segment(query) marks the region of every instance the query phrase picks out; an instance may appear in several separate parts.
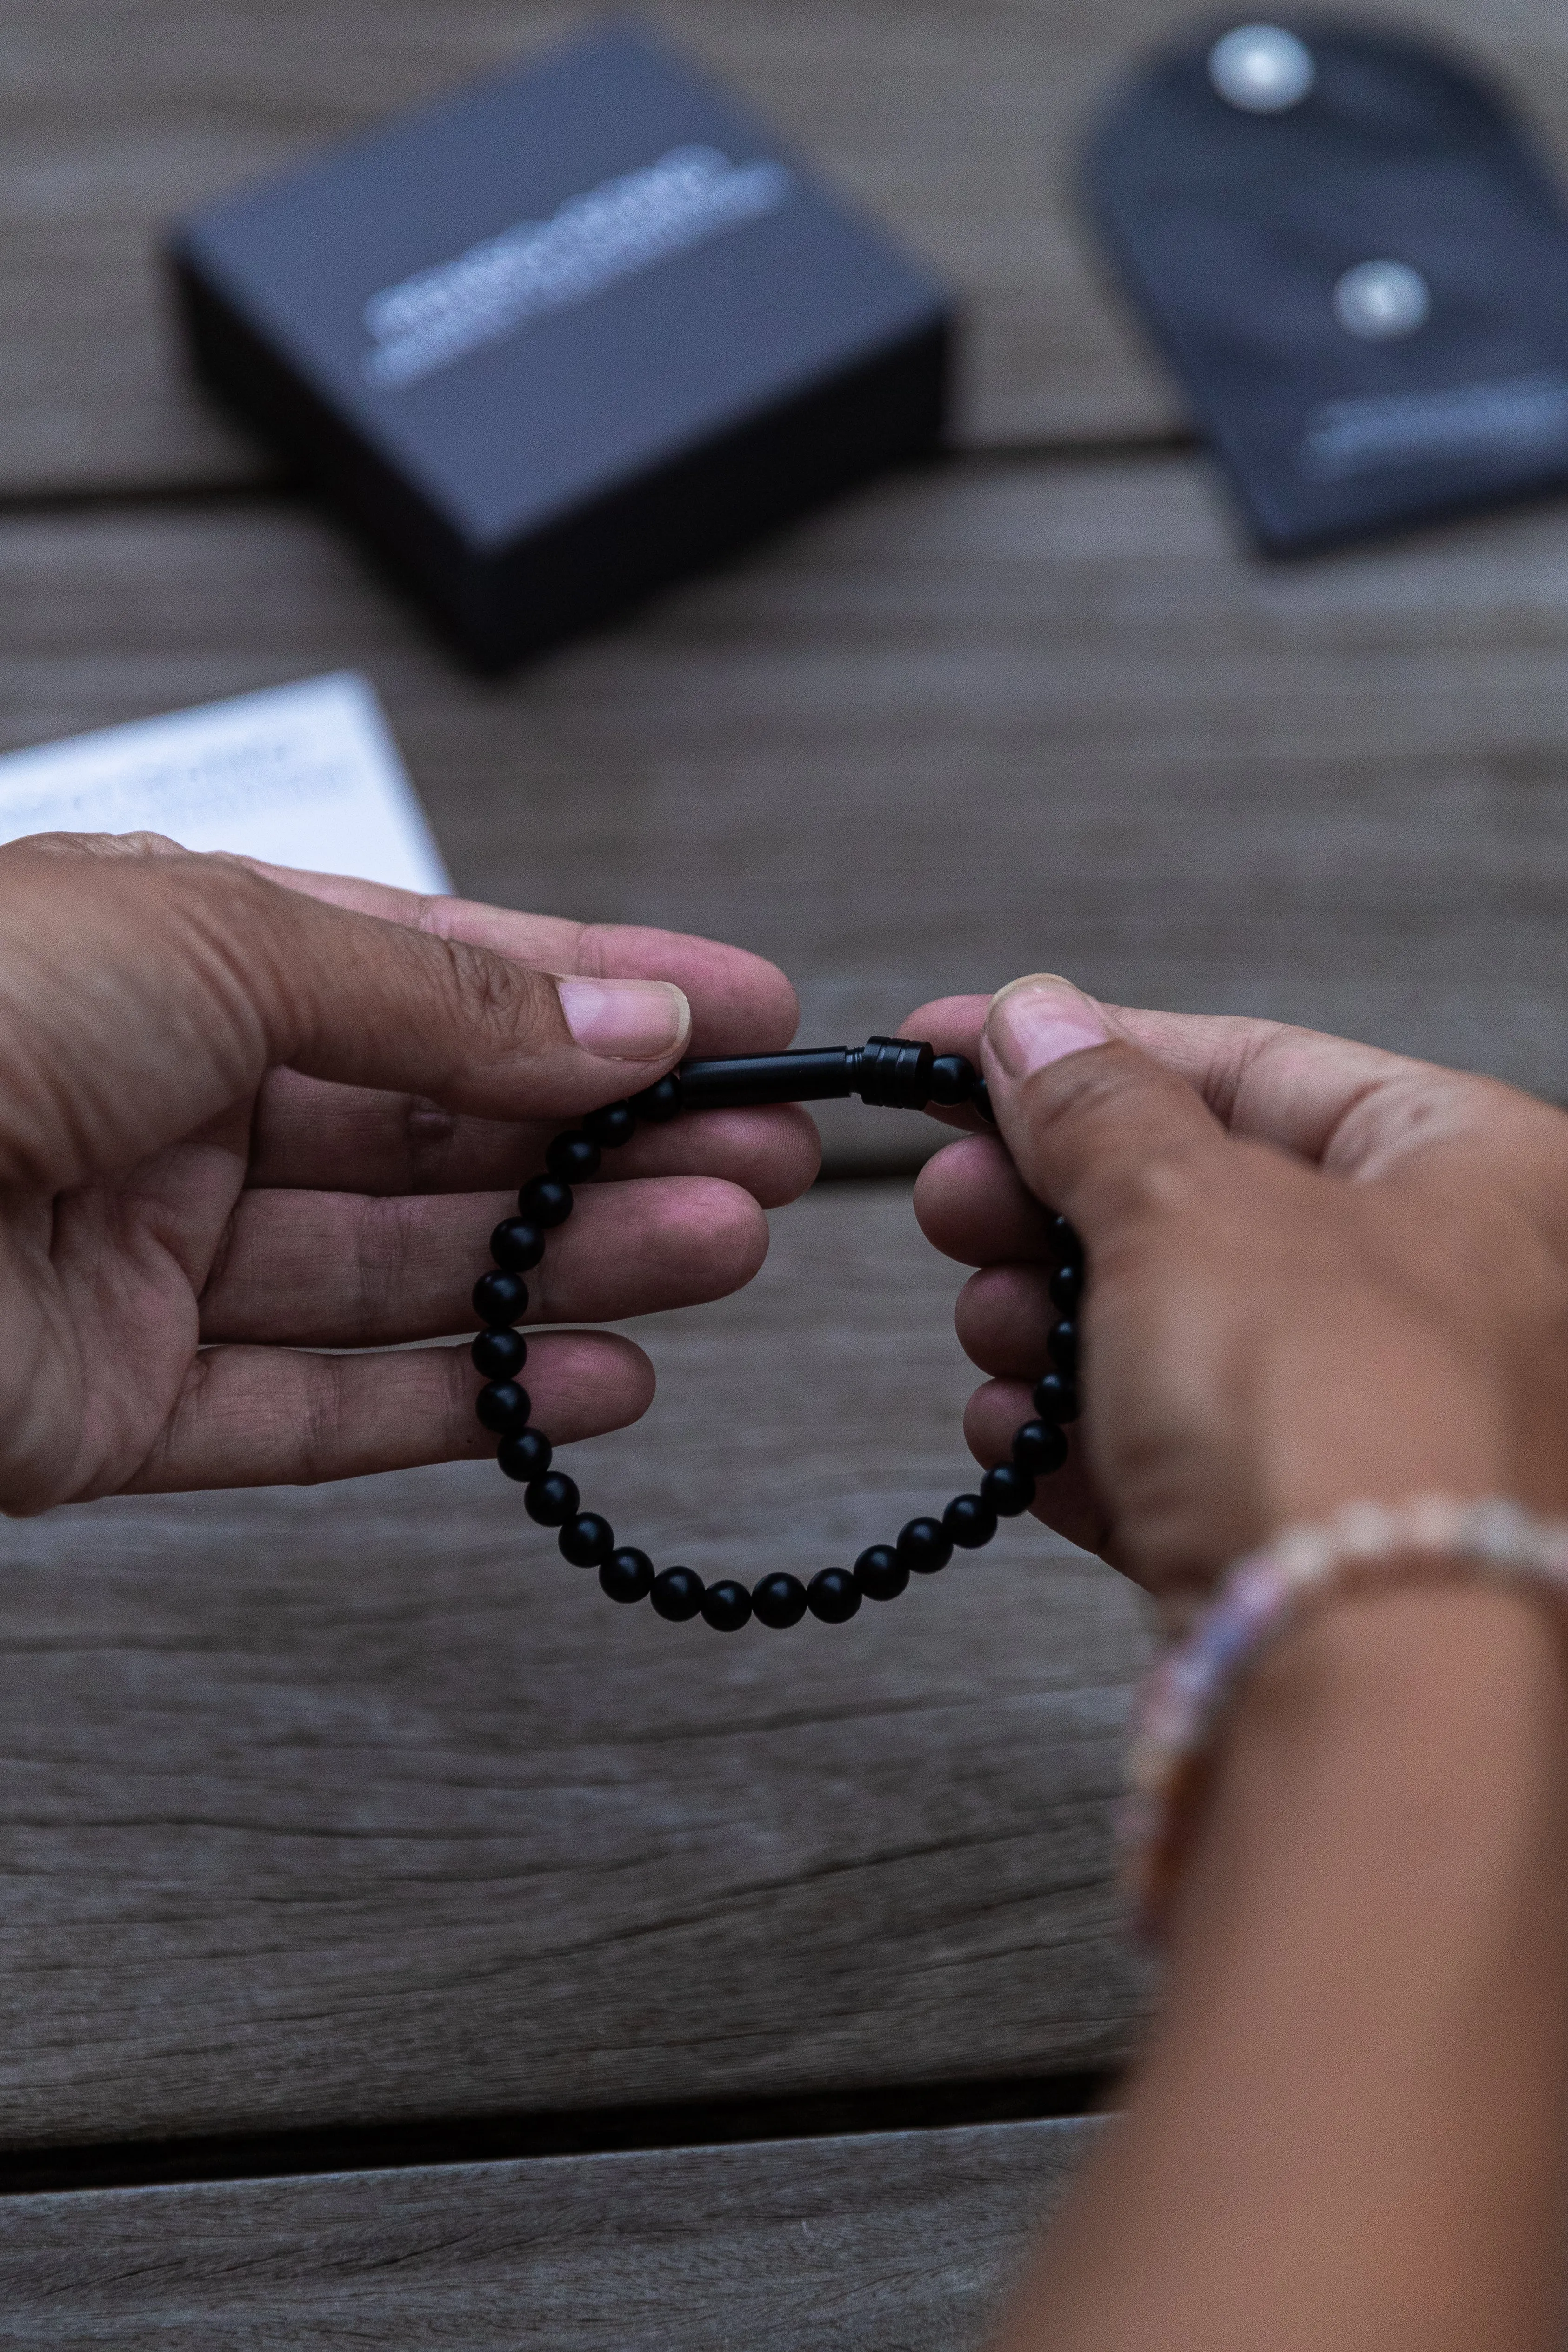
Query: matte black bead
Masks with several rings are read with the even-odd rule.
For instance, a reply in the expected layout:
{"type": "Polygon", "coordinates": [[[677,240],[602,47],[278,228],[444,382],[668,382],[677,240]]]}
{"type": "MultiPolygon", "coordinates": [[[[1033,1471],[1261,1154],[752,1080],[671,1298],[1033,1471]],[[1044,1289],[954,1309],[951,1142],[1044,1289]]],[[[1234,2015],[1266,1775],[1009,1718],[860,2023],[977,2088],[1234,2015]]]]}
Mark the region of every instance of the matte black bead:
{"type": "Polygon", "coordinates": [[[538,1429],[526,1429],[516,1435],[504,1439],[497,1450],[497,1462],[504,1474],[515,1481],[525,1484],[542,1477],[550,1466],[552,1449],[549,1439],[538,1429]]]}
{"type": "Polygon", "coordinates": [[[994,1126],[996,1122],[996,1116],[991,1103],[987,1082],[977,1073],[972,1082],[970,1092],[970,1099],[975,1108],[985,1121],[994,1126]]]}
{"type": "Polygon", "coordinates": [[[599,1568],[599,1583],[605,1595],[617,1602],[631,1603],[641,1601],[650,1592],[654,1581],[654,1569],[652,1561],[644,1552],[633,1548],[625,1548],[615,1551],[599,1568]]]}
{"type": "Polygon", "coordinates": [[[1076,1375],[1079,1358],[1079,1336],[1076,1322],[1070,1318],[1063,1318],[1054,1326],[1048,1336],[1048,1351],[1056,1369],[1070,1379],[1076,1375]]]}
{"type": "Polygon", "coordinates": [[[800,1622],[807,1609],[806,1589],[798,1578],[785,1572],[777,1572],[763,1579],[752,1589],[751,1600],[754,1614],[764,1626],[777,1630],[785,1630],[800,1622]]]}
{"type": "Polygon", "coordinates": [[[1085,1255],[1082,1239],[1069,1220],[1058,1213],[1051,1218],[1049,1230],[1053,1247],[1061,1262],[1082,1265],[1085,1255]]]}
{"type": "Polygon", "coordinates": [[[940,1055],[934,1059],[929,1076],[930,1100],[945,1108],[958,1105],[969,1100],[976,1074],[973,1066],[965,1056],[956,1054],[940,1055]]]}
{"type": "Polygon", "coordinates": [[[1012,1459],[1019,1467],[1035,1476],[1049,1475],[1061,1468],[1068,1457],[1069,1444],[1061,1428],[1042,1419],[1025,1423],[1014,1435],[1011,1450],[1012,1459]]]}
{"type": "Polygon", "coordinates": [[[630,1107],[639,1122],[662,1123],[677,1116],[682,1107],[679,1079],[675,1074],[669,1074],[651,1087],[632,1097],[630,1107]]]}
{"type": "Polygon", "coordinates": [[[806,1591],[809,1609],[821,1622],[836,1624],[846,1622],[858,1612],[862,1600],[861,1591],[852,1575],[841,1569],[830,1567],[820,1571],[811,1579],[806,1591]]]}
{"type": "Polygon", "coordinates": [[[506,1219],[496,1227],[490,1238],[490,1253],[497,1265],[512,1272],[526,1273],[537,1265],[544,1255],[545,1235],[542,1225],[520,1217],[506,1219]]]}
{"type": "Polygon", "coordinates": [[[668,1569],[656,1577],[651,1591],[652,1607],[660,1617],[671,1622],[685,1622],[698,1614],[704,1597],[703,1580],[687,1568],[678,1566],[668,1569]]]}
{"type": "Polygon", "coordinates": [[[531,1412],[531,1401],[527,1391],[514,1381],[507,1381],[491,1384],[481,1390],[476,1401],[476,1415],[482,1426],[498,1436],[511,1436],[521,1433],[528,1425],[531,1412]]]}
{"type": "Polygon", "coordinates": [[[896,1547],[898,1558],[915,1573],[931,1574],[943,1570],[952,1558],[953,1541],[942,1522],[931,1517],[918,1517],[904,1525],[899,1535],[896,1547]]]}
{"type": "Polygon", "coordinates": [[[484,1330],[472,1343],[470,1353],[475,1369],[489,1381],[507,1381],[513,1379],[525,1367],[528,1352],[527,1342],[519,1332],[510,1328],[484,1330]]]}
{"type": "Polygon", "coordinates": [[[884,1601],[899,1597],[909,1584],[910,1569],[894,1548],[884,1545],[870,1547],[858,1557],[854,1570],[855,1581],[862,1594],[874,1601],[884,1601]]]}
{"type": "Polygon", "coordinates": [[[742,1584],[732,1580],[723,1580],[707,1586],[701,1603],[701,1613],[706,1622],[715,1630],[727,1633],[737,1631],[749,1622],[754,1609],[751,1595],[742,1584]]]}
{"type": "Polygon", "coordinates": [[[999,1517],[1011,1517],[1026,1512],[1035,1498],[1036,1482],[1028,1471],[1009,1463],[995,1466],[985,1474],[980,1486],[981,1497],[999,1517]]]}
{"type": "Polygon", "coordinates": [[[549,1176],[539,1176],[530,1180],[518,1193],[518,1206],[525,1218],[543,1228],[553,1228],[563,1223],[571,1212],[573,1198],[570,1186],[549,1176]]]}
{"type": "Polygon", "coordinates": [[[577,1130],[557,1136],[549,1146],[546,1155],[547,1169],[550,1176],[568,1185],[587,1181],[598,1172],[601,1163],[601,1153],[598,1146],[583,1132],[577,1130]]]}
{"type": "Polygon", "coordinates": [[[529,1295],[527,1284],[517,1275],[502,1271],[489,1271],[480,1276],[472,1292],[472,1307],[480,1322],[500,1328],[510,1327],[527,1311],[529,1295]]]}
{"type": "Polygon", "coordinates": [[[1069,1262],[1057,1268],[1050,1277],[1049,1289],[1050,1297],[1061,1315],[1070,1318],[1075,1314],[1082,1296],[1084,1285],[1083,1269],[1081,1263],[1069,1262]]]}
{"type": "Polygon", "coordinates": [[[560,1528],[559,1546],[562,1555],[570,1564],[581,1567],[596,1567],[608,1559],[615,1548],[613,1531],[609,1522],[600,1514],[586,1512],[570,1517],[560,1528]]]}
{"type": "Polygon", "coordinates": [[[990,1541],[997,1531],[998,1516],[994,1507],[979,1494],[967,1493],[955,1497],[943,1513],[943,1525],[956,1545],[965,1549],[979,1549],[990,1541]]]}
{"type": "Polygon", "coordinates": [[[580,1498],[576,1483],[569,1476],[553,1472],[535,1477],[525,1489],[524,1503],[528,1515],[538,1524],[548,1527],[559,1527],[577,1514],[580,1498]]]}
{"type": "Polygon", "coordinates": [[[588,1114],[581,1122],[582,1131],[601,1149],[618,1149],[630,1140],[635,1130],[636,1118],[629,1102],[623,1100],[605,1106],[588,1114]]]}
{"type": "Polygon", "coordinates": [[[1075,1381],[1059,1371],[1046,1372],[1035,1385],[1032,1394],[1035,1410],[1044,1421],[1063,1425],[1075,1422],[1080,1415],[1081,1403],[1075,1381]]]}

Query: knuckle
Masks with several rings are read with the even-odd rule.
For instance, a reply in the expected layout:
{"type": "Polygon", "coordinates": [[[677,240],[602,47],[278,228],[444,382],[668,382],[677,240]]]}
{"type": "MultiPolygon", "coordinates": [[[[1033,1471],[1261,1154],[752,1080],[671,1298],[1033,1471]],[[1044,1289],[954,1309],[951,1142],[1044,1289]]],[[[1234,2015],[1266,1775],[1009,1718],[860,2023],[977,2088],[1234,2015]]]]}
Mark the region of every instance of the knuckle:
{"type": "Polygon", "coordinates": [[[559,1006],[552,982],[528,967],[513,963],[490,951],[447,939],[439,942],[456,1013],[465,1028],[494,1039],[497,1045],[513,1048],[520,1041],[541,1044],[551,1041],[559,1020],[559,1006]]]}

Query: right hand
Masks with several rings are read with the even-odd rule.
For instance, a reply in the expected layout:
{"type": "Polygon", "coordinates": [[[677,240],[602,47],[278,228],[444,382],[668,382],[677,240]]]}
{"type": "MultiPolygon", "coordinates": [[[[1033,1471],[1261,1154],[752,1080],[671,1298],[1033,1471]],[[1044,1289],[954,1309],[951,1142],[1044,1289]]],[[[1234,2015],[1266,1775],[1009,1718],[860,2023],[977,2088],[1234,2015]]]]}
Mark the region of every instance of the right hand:
{"type": "Polygon", "coordinates": [[[916,1187],[916,1213],[936,1246],[978,1269],[959,1299],[959,1339],[991,1380],[971,1400],[966,1434],[983,1464],[1003,1460],[1045,1359],[1051,1255],[1043,1202],[1065,1213],[1084,1239],[1091,1279],[1082,1316],[1084,1409],[1067,1468],[1040,1486],[1037,1515],[1161,1594],[1203,1591],[1234,1557],[1291,1521],[1317,1518],[1351,1499],[1504,1494],[1542,1511],[1568,1510],[1568,1116],[1500,1084],[1270,1022],[1182,1016],[1100,1005],[1048,974],[1015,982],[993,1000],[952,999],[913,1014],[904,1032],[982,1059],[1003,1139],[971,1135],[930,1160],[916,1187]]]}

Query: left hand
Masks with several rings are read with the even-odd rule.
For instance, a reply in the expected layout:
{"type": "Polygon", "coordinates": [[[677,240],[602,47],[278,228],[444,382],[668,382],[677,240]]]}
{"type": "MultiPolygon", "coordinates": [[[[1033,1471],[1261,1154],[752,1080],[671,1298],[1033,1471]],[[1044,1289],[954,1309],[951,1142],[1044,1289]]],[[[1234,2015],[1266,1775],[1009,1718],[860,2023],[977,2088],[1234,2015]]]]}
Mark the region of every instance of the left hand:
{"type": "MultiPolygon", "coordinates": [[[[695,1046],[712,1055],[786,1045],[796,1019],[789,982],[762,959],[693,937],[568,921],[190,854],[152,837],[42,836],[0,848],[0,1507],[17,1514],[118,1492],[315,1481],[494,1451],[473,1410],[480,1382],[466,1346],[407,1346],[475,1328],[468,1294],[488,1262],[487,1239],[555,1133],[591,1108],[641,1090],[695,1046]]],[[[816,1172],[816,1130],[798,1107],[695,1117],[642,1129],[585,1188],[530,1281],[529,1325],[621,1318],[723,1296],[751,1278],[767,1251],[765,1206],[794,1197],[816,1172]]],[[[576,1331],[533,1339],[525,1376],[538,1425],[558,1444],[634,1421],[653,1396],[653,1368],[626,1339],[576,1331]]]]}

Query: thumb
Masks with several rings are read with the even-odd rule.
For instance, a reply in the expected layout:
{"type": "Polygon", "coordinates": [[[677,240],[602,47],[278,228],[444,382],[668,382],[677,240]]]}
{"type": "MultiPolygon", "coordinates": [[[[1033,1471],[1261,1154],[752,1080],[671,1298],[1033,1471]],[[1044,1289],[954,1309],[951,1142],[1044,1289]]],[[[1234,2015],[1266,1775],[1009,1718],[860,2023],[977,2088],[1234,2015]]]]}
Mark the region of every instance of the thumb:
{"type": "Polygon", "coordinates": [[[998,1123],[1022,1179],[1035,1196],[1068,1216],[1091,1249],[1127,1217],[1210,1179],[1226,1143],[1223,1130],[1194,1088],[1116,1033],[1103,1009],[1057,974],[1034,974],[1013,982],[990,1001],[982,1044],[982,1063],[998,1123]]]}

